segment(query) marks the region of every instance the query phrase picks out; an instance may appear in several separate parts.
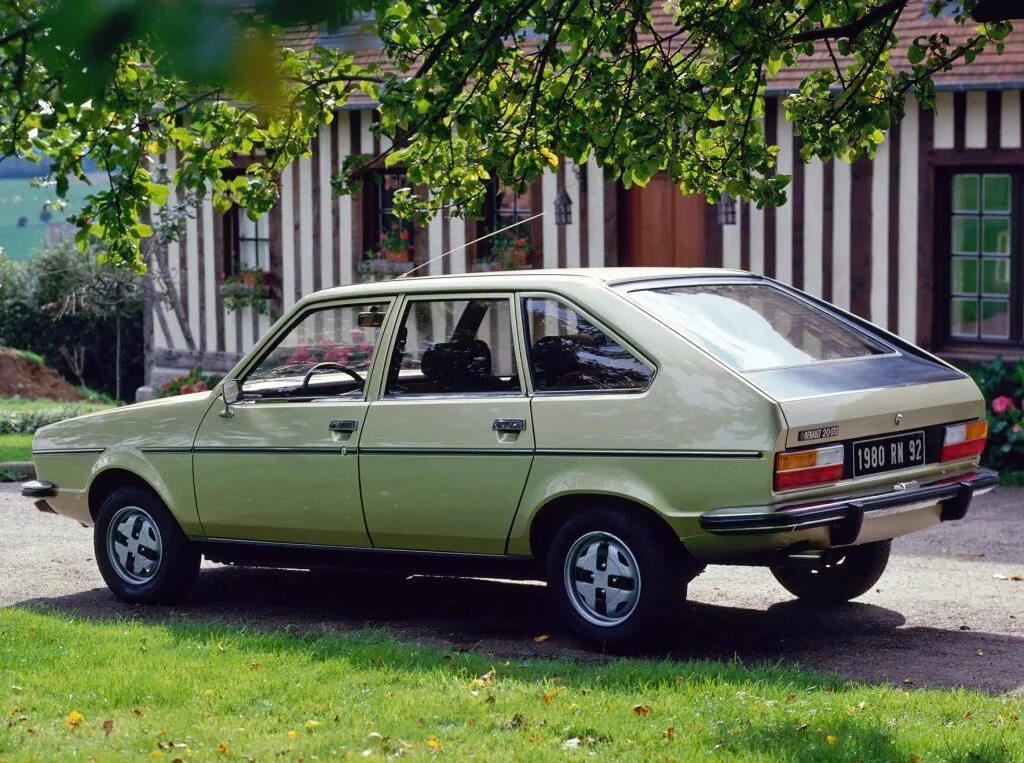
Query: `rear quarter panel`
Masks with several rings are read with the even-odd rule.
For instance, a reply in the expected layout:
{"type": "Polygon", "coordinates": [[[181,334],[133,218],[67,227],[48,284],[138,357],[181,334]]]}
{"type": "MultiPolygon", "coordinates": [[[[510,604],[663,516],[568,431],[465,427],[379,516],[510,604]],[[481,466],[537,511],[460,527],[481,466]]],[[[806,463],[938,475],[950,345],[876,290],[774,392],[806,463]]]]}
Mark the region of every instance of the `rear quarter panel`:
{"type": "Polygon", "coordinates": [[[680,538],[703,533],[697,524],[700,513],[714,508],[763,502],[770,498],[772,471],[770,453],[780,441],[785,426],[777,405],[739,376],[724,368],[607,287],[588,283],[562,293],[657,366],[656,376],[647,391],[636,393],[555,393],[534,395],[531,410],[537,451],[521,504],[510,533],[508,553],[530,553],[529,530],[536,513],[554,498],[574,494],[596,494],[625,498],[652,508],[668,521],[680,538]]]}

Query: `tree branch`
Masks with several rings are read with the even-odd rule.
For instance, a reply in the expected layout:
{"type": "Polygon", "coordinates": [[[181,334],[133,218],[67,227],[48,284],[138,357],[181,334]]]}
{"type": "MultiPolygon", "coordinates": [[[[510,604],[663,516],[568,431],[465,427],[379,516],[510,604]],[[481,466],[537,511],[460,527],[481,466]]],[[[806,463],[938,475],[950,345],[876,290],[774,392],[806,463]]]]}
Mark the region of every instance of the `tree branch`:
{"type": "Polygon", "coordinates": [[[817,28],[797,33],[789,37],[789,42],[794,43],[843,38],[855,39],[864,31],[874,25],[887,16],[898,10],[902,10],[907,4],[909,0],[888,0],[888,1],[855,21],[842,26],[817,28]]]}

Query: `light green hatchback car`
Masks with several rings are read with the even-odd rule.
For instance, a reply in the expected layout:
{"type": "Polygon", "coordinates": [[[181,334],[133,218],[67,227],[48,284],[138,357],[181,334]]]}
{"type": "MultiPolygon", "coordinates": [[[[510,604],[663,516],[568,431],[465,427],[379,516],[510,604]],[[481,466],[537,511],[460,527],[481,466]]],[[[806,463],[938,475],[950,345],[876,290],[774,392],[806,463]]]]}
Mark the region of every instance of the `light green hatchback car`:
{"type": "Polygon", "coordinates": [[[168,602],[184,595],[196,579],[201,559],[251,566],[334,567],[546,580],[554,605],[576,635],[609,644],[635,639],[678,608],[687,584],[708,564],[767,565],[790,593],[816,603],[844,602],[867,591],[885,570],[891,538],[965,516],[973,495],[994,486],[996,474],[977,465],[987,434],[982,396],[967,375],[877,327],[776,281],[735,271],[667,269],[580,269],[427,277],[334,288],[306,297],[278,322],[216,389],[85,416],[39,429],[33,447],[39,478],[22,489],[38,506],[95,527],[95,556],[109,588],[127,602],[168,602]]]}

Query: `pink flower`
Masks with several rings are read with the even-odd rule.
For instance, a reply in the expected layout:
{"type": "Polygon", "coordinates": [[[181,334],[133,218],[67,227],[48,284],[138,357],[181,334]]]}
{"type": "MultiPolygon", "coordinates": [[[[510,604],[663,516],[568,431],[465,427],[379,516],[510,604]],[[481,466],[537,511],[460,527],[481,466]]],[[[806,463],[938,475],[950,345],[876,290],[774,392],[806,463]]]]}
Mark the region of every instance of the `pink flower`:
{"type": "Polygon", "coordinates": [[[1024,430],[1024,426],[1023,428],[1019,423],[1015,423],[1012,428],[1012,431],[1017,432],[1024,430]]]}
{"type": "Polygon", "coordinates": [[[187,384],[181,386],[179,394],[189,394],[193,391],[191,386],[187,384]]]}
{"type": "Polygon", "coordinates": [[[1015,408],[1015,405],[1012,399],[1008,396],[998,396],[992,400],[991,407],[993,413],[999,414],[1003,414],[1015,408]]]}
{"type": "Polygon", "coordinates": [[[206,381],[200,380],[195,383],[192,387],[192,391],[194,392],[209,391],[209,386],[206,381]]]}

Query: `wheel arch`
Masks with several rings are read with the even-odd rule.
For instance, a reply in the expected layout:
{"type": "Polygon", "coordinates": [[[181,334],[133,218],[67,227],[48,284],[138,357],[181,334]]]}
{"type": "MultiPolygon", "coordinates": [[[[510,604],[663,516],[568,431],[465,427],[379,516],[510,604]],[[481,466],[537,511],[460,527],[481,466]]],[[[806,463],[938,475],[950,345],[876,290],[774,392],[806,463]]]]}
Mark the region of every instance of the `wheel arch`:
{"type": "Polygon", "coordinates": [[[110,467],[97,473],[91,481],[88,491],[88,504],[90,516],[95,523],[100,508],[107,497],[116,490],[123,487],[139,487],[150,491],[160,498],[166,505],[167,501],[151,483],[135,472],[123,467],[110,467]]]}
{"type": "Polygon", "coordinates": [[[666,520],[654,509],[638,501],[621,496],[589,492],[575,492],[554,497],[543,505],[533,514],[529,529],[529,544],[532,555],[537,559],[542,559],[547,551],[547,544],[557,527],[570,518],[597,507],[609,508],[628,514],[649,525],[667,543],[678,547],[681,558],[689,560],[690,556],[681,540],[666,520]]]}

